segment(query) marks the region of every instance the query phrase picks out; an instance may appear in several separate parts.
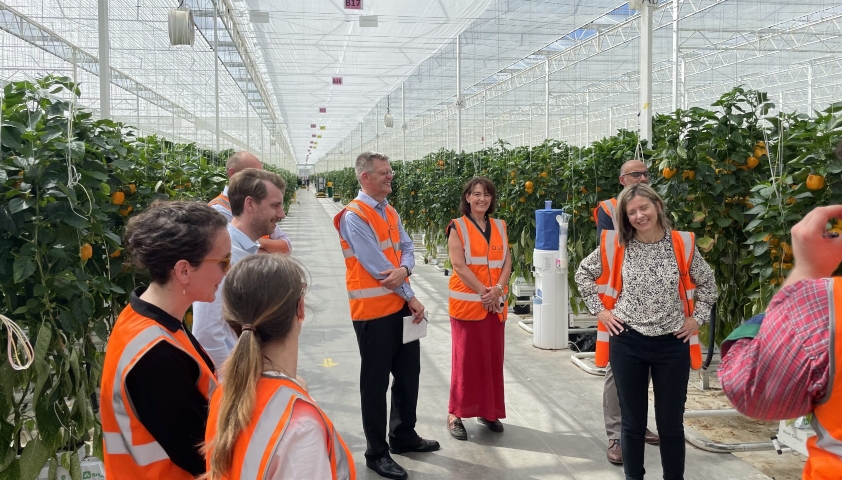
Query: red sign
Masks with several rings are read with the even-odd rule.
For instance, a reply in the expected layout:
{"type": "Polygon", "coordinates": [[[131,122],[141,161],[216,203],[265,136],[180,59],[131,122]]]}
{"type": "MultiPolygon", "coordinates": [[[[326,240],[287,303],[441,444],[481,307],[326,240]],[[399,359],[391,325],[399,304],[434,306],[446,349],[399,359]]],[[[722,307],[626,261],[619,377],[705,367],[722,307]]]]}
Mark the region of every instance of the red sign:
{"type": "Polygon", "coordinates": [[[362,10],[362,0],[345,0],[345,9],[351,9],[362,10]]]}
{"type": "Polygon", "coordinates": [[[343,85],[343,78],[341,77],[332,77],[332,84],[335,85],[343,85]]]}
{"type": "Polygon", "coordinates": [[[319,113],[326,113],[326,107],[320,107],[319,109],[319,113]]]}
{"type": "Polygon", "coordinates": [[[315,128],[318,126],[315,124],[310,124],[310,128],[315,128]]]}
{"type": "Polygon", "coordinates": [[[317,135],[316,134],[312,134],[312,138],[316,138],[317,135]]]}

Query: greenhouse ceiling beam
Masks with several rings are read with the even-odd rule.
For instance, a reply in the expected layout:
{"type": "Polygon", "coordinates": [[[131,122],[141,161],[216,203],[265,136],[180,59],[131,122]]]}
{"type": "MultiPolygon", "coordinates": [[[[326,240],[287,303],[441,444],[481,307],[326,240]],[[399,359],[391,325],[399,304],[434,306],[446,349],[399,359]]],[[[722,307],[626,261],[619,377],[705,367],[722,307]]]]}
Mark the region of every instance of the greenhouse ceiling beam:
{"type": "MultiPolygon", "coordinates": [[[[0,29],[75,66],[99,78],[99,62],[98,58],[68,41],[56,33],[10,7],[4,2],[0,2],[0,29]]],[[[111,83],[130,93],[134,94],[145,101],[211,132],[214,129],[189,111],[118,69],[111,67],[111,83]]],[[[241,145],[240,141],[224,132],[220,135],[227,141],[234,144],[241,145]]],[[[91,110],[99,113],[99,109],[91,110]]]]}
{"type": "MultiPolygon", "coordinates": [[[[287,154],[295,158],[294,151],[284,121],[276,112],[274,102],[261,72],[242,33],[242,29],[230,0],[185,0],[184,2],[197,18],[210,18],[211,22],[216,23],[216,3],[219,2],[218,12],[224,27],[218,42],[221,51],[214,52],[233,78],[239,73],[233,70],[245,67],[251,82],[256,88],[259,98],[255,98],[249,94],[256,91],[249,88],[248,82],[235,81],[245,95],[248,102],[260,116],[267,129],[276,135],[280,135],[287,154]],[[233,55],[220,55],[223,48],[233,55]]],[[[210,45],[214,43],[210,40],[212,29],[206,31],[201,22],[197,22],[197,29],[210,45]]]]}
{"type": "MultiPolygon", "coordinates": [[[[619,23],[563,50],[549,58],[551,74],[585,61],[605,52],[632,41],[639,37],[638,15],[633,15],[619,23]]],[[[537,63],[512,75],[507,79],[489,86],[465,98],[465,108],[470,108],[543,78],[546,73],[546,67],[541,63],[537,63]]],[[[409,132],[434,124],[455,114],[455,106],[450,105],[423,118],[410,123],[409,132]]],[[[728,0],[718,0],[704,4],[700,2],[694,3],[687,0],[682,1],[692,4],[692,11],[680,18],[682,20],[726,2],[728,0]]],[[[656,13],[660,16],[656,24],[655,30],[672,26],[672,18],[668,9],[660,8],[656,13]]],[[[663,72],[653,71],[653,82],[659,82],[663,72]]],[[[445,101],[439,105],[446,105],[445,101]]]]}

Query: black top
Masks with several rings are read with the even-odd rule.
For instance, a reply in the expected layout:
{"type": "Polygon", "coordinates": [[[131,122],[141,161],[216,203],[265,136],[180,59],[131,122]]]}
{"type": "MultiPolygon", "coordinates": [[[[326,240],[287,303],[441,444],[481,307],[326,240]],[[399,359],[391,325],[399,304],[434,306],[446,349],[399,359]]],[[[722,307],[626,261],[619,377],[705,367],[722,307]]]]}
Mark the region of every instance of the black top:
{"type": "MultiPolygon", "coordinates": [[[[167,342],[160,342],[141,357],[126,377],[126,390],[138,419],[162,447],[174,464],[195,476],[206,473],[204,456],[199,452],[199,445],[204,442],[206,425],[208,417],[208,401],[197,388],[201,370],[193,357],[167,342]]],[[[131,293],[130,304],[134,311],[159,323],[173,333],[183,330],[210,370],[214,371],[213,363],[198,342],[180,321],[156,306],[139,299],[146,288],[140,287],[131,293]]]]}
{"type": "MultiPolygon", "coordinates": [[[[483,235],[486,240],[486,242],[490,244],[491,232],[491,223],[489,220],[487,215],[485,216],[486,222],[486,228],[487,229],[483,230],[470,215],[465,216],[471,221],[483,235]]],[[[453,226],[453,222],[452,220],[446,229],[446,238],[449,238],[450,231],[453,226]]]]}
{"type": "Polygon", "coordinates": [[[597,219],[597,246],[599,246],[601,239],[601,235],[603,230],[615,230],[613,220],[610,215],[607,214],[602,207],[598,205],[597,210],[598,210],[597,219]]]}

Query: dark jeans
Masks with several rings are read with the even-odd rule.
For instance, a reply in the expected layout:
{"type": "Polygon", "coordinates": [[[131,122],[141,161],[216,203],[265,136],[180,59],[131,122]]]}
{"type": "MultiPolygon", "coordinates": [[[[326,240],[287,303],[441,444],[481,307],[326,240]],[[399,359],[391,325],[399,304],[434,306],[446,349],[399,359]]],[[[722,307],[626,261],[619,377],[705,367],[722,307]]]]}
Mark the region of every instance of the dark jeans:
{"type": "Polygon", "coordinates": [[[373,320],[353,322],[361,357],[360,386],[363,428],[367,443],[365,456],[374,460],[388,454],[388,445],[386,441],[387,417],[386,397],[390,373],[393,377],[389,426],[389,442],[394,446],[405,446],[417,443],[419,438],[415,430],[420,368],[420,341],[403,344],[403,317],[411,314],[407,305],[402,310],[394,314],[373,320]]]}
{"type": "Polygon", "coordinates": [[[660,442],[661,460],[664,480],[682,480],[685,466],[685,445],[683,420],[690,366],[689,345],[671,334],[659,336],[646,336],[626,326],[624,333],[610,337],[610,359],[619,396],[622,418],[622,431],[621,440],[626,480],[644,479],[644,439],[648,413],[648,389],[650,372],[654,388],[656,421],[660,442]]]}

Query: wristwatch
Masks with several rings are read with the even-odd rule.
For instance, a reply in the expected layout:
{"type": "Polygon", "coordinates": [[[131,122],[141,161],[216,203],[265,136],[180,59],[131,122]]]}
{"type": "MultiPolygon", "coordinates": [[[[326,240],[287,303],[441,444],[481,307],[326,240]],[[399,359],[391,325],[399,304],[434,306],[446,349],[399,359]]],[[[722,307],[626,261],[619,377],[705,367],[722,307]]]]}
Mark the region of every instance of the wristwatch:
{"type": "Polygon", "coordinates": [[[400,267],[406,269],[407,275],[407,277],[411,276],[412,273],[409,267],[405,265],[403,265],[400,267]]]}

